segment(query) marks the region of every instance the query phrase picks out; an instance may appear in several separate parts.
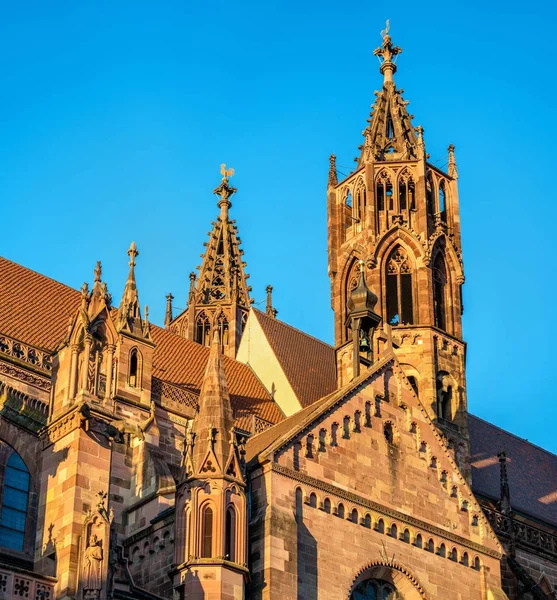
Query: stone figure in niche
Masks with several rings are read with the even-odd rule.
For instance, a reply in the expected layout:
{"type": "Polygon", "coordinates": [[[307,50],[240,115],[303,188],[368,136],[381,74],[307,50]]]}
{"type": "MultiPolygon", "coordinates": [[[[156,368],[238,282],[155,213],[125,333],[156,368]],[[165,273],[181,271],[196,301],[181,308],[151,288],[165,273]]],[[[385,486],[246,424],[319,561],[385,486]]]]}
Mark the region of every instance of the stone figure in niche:
{"type": "Polygon", "coordinates": [[[103,552],[97,537],[94,533],[89,539],[89,544],[85,551],[84,556],[83,583],[84,599],[95,600],[100,598],[102,583],[101,569],[103,557],[103,552]]]}

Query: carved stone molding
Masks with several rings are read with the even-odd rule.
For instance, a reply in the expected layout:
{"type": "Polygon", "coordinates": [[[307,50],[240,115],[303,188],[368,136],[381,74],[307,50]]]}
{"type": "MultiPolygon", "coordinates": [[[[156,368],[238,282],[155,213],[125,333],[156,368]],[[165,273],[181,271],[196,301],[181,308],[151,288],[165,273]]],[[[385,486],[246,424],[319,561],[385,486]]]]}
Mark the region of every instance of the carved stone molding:
{"type": "Polygon", "coordinates": [[[48,353],[18,341],[5,335],[0,335],[0,353],[7,355],[18,360],[29,364],[36,368],[41,370],[46,373],[52,371],[52,356],[48,353]]]}
{"type": "Polygon", "coordinates": [[[0,363],[0,373],[18,380],[30,385],[49,392],[51,388],[51,383],[50,379],[36,375],[16,366],[1,362],[0,363]]]}
{"type": "Polygon", "coordinates": [[[430,524],[422,520],[389,508],[378,503],[315,478],[276,463],[271,463],[272,471],[313,488],[373,511],[383,516],[392,518],[416,528],[480,553],[499,559],[502,555],[497,551],[430,524]]]}

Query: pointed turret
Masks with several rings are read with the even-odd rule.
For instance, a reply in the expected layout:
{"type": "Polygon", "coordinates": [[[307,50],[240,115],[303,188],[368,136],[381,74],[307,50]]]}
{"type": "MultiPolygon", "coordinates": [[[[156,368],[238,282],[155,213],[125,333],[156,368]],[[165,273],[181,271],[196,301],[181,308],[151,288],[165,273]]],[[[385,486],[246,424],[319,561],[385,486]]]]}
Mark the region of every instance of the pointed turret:
{"type": "Polygon", "coordinates": [[[273,307],[273,302],[272,298],[273,286],[269,285],[266,288],[267,295],[266,306],[266,314],[272,318],[276,318],[278,311],[277,309],[273,307]]]}
{"type": "Polygon", "coordinates": [[[209,345],[218,315],[220,321],[218,325],[222,332],[224,352],[227,356],[235,357],[251,302],[249,294],[251,289],[247,284],[248,275],[244,271],[246,264],[242,259],[243,251],[239,248],[241,243],[235,221],[230,219],[229,212],[232,206],[231,199],[236,192],[236,188],[230,185],[229,179],[234,173],[233,169],[226,169],[225,165],[221,165],[222,181],[214,191],[219,199],[217,203],[220,213],[209,234],[209,241],[204,244],[206,248],[197,279],[194,272],[190,274],[190,285],[187,309],[173,320],[171,329],[186,337],[204,345],[209,345]]]}
{"type": "Polygon", "coordinates": [[[139,254],[135,242],[132,242],[127,253],[130,258],[129,263],[129,271],[118,313],[117,324],[117,328],[119,331],[124,329],[137,336],[145,337],[149,337],[148,323],[148,319],[142,320],[141,315],[138,292],[135,277],[135,268],[136,264],[135,260],[139,254]]]}
{"type": "Polygon", "coordinates": [[[195,441],[193,456],[194,468],[196,473],[202,472],[205,476],[213,474],[222,474],[229,458],[233,434],[234,423],[227,382],[224,370],[221,349],[221,343],[218,329],[215,328],[208,361],[199,397],[199,411],[194,421],[193,430],[195,441]]]}
{"type": "Polygon", "coordinates": [[[166,329],[169,329],[170,325],[172,321],[172,302],[174,298],[172,294],[170,293],[166,296],[167,302],[165,316],[164,324],[166,329]]]}

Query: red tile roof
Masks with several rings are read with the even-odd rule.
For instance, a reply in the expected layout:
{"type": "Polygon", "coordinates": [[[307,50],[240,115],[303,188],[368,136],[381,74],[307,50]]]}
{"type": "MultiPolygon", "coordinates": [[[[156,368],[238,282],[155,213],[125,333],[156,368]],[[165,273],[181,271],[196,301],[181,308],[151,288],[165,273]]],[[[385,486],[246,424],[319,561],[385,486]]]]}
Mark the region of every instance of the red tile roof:
{"type": "Polygon", "coordinates": [[[496,501],[500,498],[500,469],[497,457],[498,452],[505,450],[507,457],[507,468],[509,481],[511,506],[516,510],[557,527],[557,456],[477,417],[469,414],[468,419],[471,446],[472,486],[474,494],[496,501]]]}
{"type": "Polygon", "coordinates": [[[333,347],[260,311],[252,309],[270,345],[302,407],[306,407],[323,397],[335,391],[337,387],[335,353],[333,347]]]}
{"type": "MultiPolygon", "coordinates": [[[[8,260],[0,256],[0,333],[27,344],[52,352],[66,335],[69,318],[74,315],[80,304],[81,293],[65,285],[8,260]]],[[[185,388],[198,395],[208,358],[209,349],[173,334],[155,325],[151,325],[151,333],[155,344],[153,376],[185,388]]],[[[283,419],[282,413],[267,391],[248,366],[225,357],[224,362],[235,417],[245,424],[252,415],[276,424],[283,419]]]]}
{"type": "Polygon", "coordinates": [[[80,304],[80,293],[65,285],[8,260],[0,256],[0,332],[27,344],[46,350],[53,351],[66,335],[69,320],[75,313],[80,304]]]}

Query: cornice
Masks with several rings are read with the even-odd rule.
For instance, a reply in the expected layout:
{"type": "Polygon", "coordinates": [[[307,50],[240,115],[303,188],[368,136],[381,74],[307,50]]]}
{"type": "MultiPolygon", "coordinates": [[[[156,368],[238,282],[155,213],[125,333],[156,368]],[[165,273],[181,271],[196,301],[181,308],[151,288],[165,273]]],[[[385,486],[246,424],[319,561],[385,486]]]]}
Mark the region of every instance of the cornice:
{"type": "Polygon", "coordinates": [[[50,379],[39,374],[41,371],[34,369],[26,363],[20,367],[15,365],[22,363],[20,363],[11,357],[4,355],[1,357],[11,362],[9,363],[0,360],[0,374],[3,374],[45,391],[50,391],[52,383],[50,379]],[[29,373],[30,369],[34,371],[34,373],[29,373]]]}

